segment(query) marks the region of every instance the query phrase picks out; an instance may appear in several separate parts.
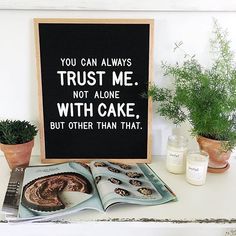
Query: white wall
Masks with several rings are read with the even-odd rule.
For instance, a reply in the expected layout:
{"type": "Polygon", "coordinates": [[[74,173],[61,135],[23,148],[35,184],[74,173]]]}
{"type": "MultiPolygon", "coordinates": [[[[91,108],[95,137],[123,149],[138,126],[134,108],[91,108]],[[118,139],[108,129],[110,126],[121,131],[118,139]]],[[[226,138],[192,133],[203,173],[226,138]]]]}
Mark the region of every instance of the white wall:
{"type": "Polygon", "coordinates": [[[210,12],[219,11],[227,11],[229,12],[236,11],[236,4],[235,0],[180,0],[127,0],[64,0],[2,0],[0,2],[0,9],[18,9],[24,10],[28,9],[33,10],[37,9],[52,10],[89,10],[128,11],[193,11],[206,11],[210,12]]]}
{"type": "MultiPolygon", "coordinates": [[[[145,11],[69,11],[51,11],[29,10],[0,10],[0,118],[25,119],[38,123],[38,105],[37,84],[35,62],[35,56],[33,28],[33,18],[45,17],[50,18],[143,18],[155,18],[155,44],[154,48],[155,54],[155,81],[161,84],[166,82],[161,81],[162,75],[160,64],[162,60],[172,63],[180,59],[180,54],[173,54],[173,48],[174,42],[183,40],[186,51],[195,54],[203,64],[207,66],[210,62],[209,54],[209,39],[211,35],[212,27],[212,17],[217,18],[222,26],[228,29],[230,38],[232,41],[232,47],[236,52],[236,30],[235,26],[236,18],[236,13],[232,12],[192,12],[145,11]]],[[[165,155],[165,148],[168,136],[174,127],[170,122],[158,117],[154,113],[153,128],[153,154],[165,155]]],[[[195,140],[189,136],[189,128],[186,123],[177,131],[188,136],[190,140],[191,148],[197,148],[195,140]]],[[[39,154],[39,141],[37,141],[34,150],[34,154],[39,154]]]]}

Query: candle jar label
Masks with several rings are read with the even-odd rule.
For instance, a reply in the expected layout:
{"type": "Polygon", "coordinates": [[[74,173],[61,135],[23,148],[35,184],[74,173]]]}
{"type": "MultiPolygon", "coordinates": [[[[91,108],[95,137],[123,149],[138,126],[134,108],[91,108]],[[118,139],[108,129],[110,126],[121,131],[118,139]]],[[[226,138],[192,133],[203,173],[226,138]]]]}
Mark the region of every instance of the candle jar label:
{"type": "Polygon", "coordinates": [[[191,180],[202,181],[204,179],[205,173],[205,167],[203,166],[197,166],[197,167],[194,165],[190,165],[192,164],[187,163],[187,172],[186,170],[187,179],[191,180]]]}
{"type": "Polygon", "coordinates": [[[174,151],[168,150],[167,154],[166,165],[168,171],[172,173],[179,174],[180,174],[185,172],[185,165],[186,161],[185,160],[186,152],[180,151],[174,151]]]}
{"type": "Polygon", "coordinates": [[[168,151],[167,154],[167,163],[171,163],[173,165],[179,166],[183,166],[184,164],[184,154],[183,152],[173,151],[175,152],[171,151],[168,151]]]}

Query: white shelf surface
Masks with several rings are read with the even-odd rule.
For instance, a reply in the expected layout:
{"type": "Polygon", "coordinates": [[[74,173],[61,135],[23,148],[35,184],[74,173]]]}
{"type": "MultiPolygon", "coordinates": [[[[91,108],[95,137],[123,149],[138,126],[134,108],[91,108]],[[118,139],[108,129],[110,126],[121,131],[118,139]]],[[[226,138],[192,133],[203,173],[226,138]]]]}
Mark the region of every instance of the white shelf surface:
{"type": "MultiPolygon", "coordinates": [[[[86,210],[75,215],[65,217],[59,221],[64,222],[74,223],[85,222],[138,222],[173,223],[184,223],[205,223],[228,224],[233,227],[236,227],[236,203],[235,205],[236,193],[235,183],[236,177],[236,157],[231,157],[231,167],[226,173],[220,174],[216,174],[208,173],[206,184],[202,186],[193,186],[186,182],[185,175],[175,175],[168,172],[165,167],[165,158],[157,157],[153,157],[153,163],[149,165],[159,176],[176,194],[178,198],[178,202],[171,202],[166,204],[154,206],[120,205],[112,206],[107,212],[103,213],[91,210],[86,210]]],[[[0,207],[2,207],[5,193],[10,175],[10,171],[4,157],[0,157],[0,162],[0,207]]],[[[34,156],[31,161],[31,165],[41,164],[38,156],[34,156]]]]}

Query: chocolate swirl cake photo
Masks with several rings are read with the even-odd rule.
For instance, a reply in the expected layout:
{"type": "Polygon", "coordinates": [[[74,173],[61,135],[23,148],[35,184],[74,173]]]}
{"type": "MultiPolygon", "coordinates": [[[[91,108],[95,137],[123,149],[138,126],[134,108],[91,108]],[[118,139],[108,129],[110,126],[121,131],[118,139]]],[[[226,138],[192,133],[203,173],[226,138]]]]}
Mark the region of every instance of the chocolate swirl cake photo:
{"type": "Polygon", "coordinates": [[[23,189],[22,200],[22,205],[28,208],[39,211],[54,211],[63,209],[66,207],[66,203],[61,199],[64,199],[60,196],[64,193],[73,192],[90,194],[92,191],[92,186],[88,180],[82,175],[75,173],[71,172],[55,174],[46,176],[36,179],[25,185],[23,189]]]}

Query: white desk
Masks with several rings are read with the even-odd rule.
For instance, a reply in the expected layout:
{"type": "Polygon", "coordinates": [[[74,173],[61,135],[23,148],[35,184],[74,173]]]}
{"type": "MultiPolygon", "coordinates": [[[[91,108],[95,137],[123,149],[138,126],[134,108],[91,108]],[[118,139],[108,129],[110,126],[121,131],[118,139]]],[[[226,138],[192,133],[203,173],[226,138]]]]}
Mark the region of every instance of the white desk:
{"type": "MultiPolygon", "coordinates": [[[[108,212],[104,213],[88,210],[77,214],[60,219],[60,224],[51,223],[46,225],[43,229],[54,230],[53,227],[60,228],[67,228],[69,223],[69,229],[81,227],[88,232],[94,232],[92,226],[96,226],[96,234],[100,233],[104,235],[104,225],[111,230],[112,235],[120,235],[121,231],[125,234],[125,229],[133,230],[141,235],[145,232],[153,233],[155,229],[163,232],[165,236],[174,227],[176,233],[181,229],[181,233],[191,233],[191,235],[200,235],[198,230],[207,230],[211,229],[212,234],[215,229],[214,235],[225,235],[226,230],[229,234],[227,235],[236,235],[236,230],[231,230],[236,227],[236,189],[235,185],[236,179],[236,157],[231,157],[231,166],[227,173],[221,174],[207,174],[207,183],[203,186],[193,186],[187,183],[184,175],[174,175],[166,171],[164,158],[154,157],[151,166],[158,174],[170,187],[177,195],[179,201],[156,206],[150,206],[118,205],[111,208],[108,212]]],[[[2,205],[10,173],[4,157],[0,158],[0,208],[2,205]]],[[[15,225],[12,229],[11,225],[1,222],[0,229],[5,229],[9,236],[10,231],[19,227],[25,227],[28,229],[33,229],[37,236],[37,227],[41,227],[42,223],[38,224],[21,224],[15,225]]],[[[31,161],[31,165],[39,164],[39,157],[33,157],[31,161]]],[[[28,235],[25,232],[24,236],[28,235]]]]}

